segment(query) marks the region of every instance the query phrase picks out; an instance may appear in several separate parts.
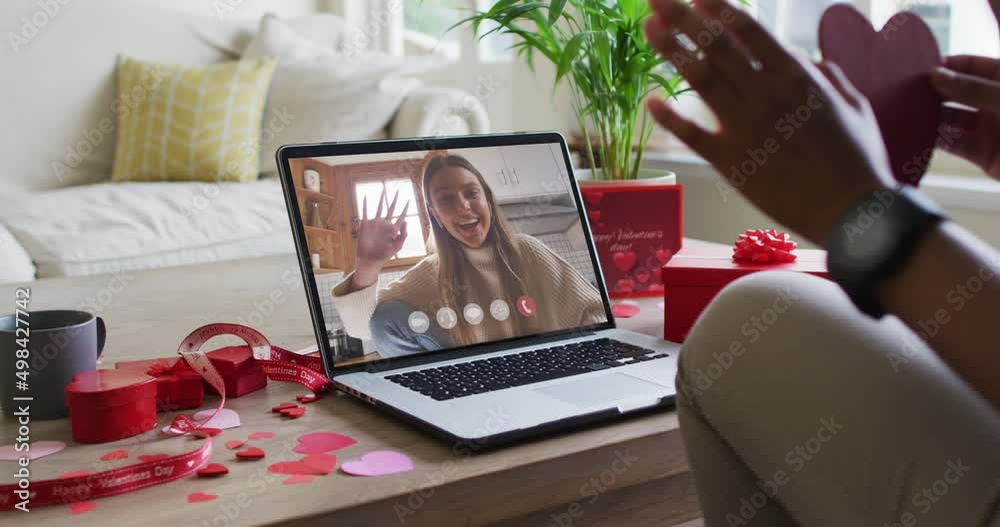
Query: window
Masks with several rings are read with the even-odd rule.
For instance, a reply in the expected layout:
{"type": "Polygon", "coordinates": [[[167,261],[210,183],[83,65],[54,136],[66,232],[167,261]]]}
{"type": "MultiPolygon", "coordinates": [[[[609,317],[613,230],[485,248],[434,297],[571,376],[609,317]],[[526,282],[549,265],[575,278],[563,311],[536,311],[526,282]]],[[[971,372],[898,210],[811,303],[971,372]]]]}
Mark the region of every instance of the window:
{"type": "MultiPolygon", "coordinates": [[[[513,56],[509,48],[511,41],[507,36],[491,35],[479,40],[473,35],[470,27],[462,26],[448,31],[452,26],[468,16],[475,10],[488,9],[494,2],[490,0],[403,0],[403,32],[401,36],[409,52],[430,52],[439,53],[453,61],[489,63],[511,61],[513,56]]],[[[483,26],[480,31],[486,32],[493,28],[483,26]]]]}
{"type": "Polygon", "coordinates": [[[394,214],[395,218],[409,204],[405,221],[407,225],[407,237],[402,248],[392,259],[392,263],[399,265],[406,265],[427,255],[426,241],[421,214],[423,208],[422,200],[418,198],[413,180],[409,178],[394,178],[354,183],[355,207],[358,212],[362,211],[363,204],[366,197],[369,217],[373,216],[380,206],[379,200],[385,197],[381,204],[382,212],[387,211],[391,201],[398,192],[398,200],[394,214]]]}

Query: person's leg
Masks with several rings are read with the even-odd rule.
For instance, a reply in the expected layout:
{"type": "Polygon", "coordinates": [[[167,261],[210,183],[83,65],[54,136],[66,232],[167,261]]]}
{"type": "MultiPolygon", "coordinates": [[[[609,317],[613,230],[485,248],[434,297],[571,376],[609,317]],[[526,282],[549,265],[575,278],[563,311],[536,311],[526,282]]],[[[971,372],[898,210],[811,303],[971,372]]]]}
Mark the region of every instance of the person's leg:
{"type": "Polygon", "coordinates": [[[439,350],[453,346],[452,339],[441,329],[432,322],[424,333],[418,333],[410,328],[409,316],[417,310],[408,304],[400,301],[388,301],[378,305],[373,313],[369,326],[376,349],[383,358],[395,357],[430,351],[439,350]]]}
{"type": "Polygon", "coordinates": [[[684,344],[678,381],[681,425],[707,525],[886,525],[989,525],[987,518],[995,518],[1000,485],[1000,414],[972,390],[900,322],[890,317],[878,323],[859,313],[835,284],[812,276],[790,273],[758,273],[730,285],[706,310],[684,344]]]}

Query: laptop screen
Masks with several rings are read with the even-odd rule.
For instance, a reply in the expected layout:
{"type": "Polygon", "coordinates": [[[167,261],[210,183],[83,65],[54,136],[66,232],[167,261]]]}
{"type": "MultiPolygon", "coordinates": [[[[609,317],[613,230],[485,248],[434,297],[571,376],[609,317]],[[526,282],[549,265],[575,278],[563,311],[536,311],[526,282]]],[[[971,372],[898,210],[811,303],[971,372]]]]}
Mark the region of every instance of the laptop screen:
{"type": "Polygon", "coordinates": [[[346,366],[485,343],[591,328],[609,322],[598,280],[599,274],[573,190],[561,142],[317,157],[292,157],[287,161],[304,233],[299,248],[308,254],[335,366],[346,366]]]}

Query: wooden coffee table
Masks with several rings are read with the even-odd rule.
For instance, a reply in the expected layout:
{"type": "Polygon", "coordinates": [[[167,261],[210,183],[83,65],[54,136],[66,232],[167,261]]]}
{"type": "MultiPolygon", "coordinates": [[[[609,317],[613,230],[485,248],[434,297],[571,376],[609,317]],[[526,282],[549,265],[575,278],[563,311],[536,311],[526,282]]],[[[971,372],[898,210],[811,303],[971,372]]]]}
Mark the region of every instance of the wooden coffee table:
{"type": "MultiPolygon", "coordinates": [[[[304,417],[291,421],[270,412],[272,405],[291,400],[305,389],[291,383],[271,383],[266,389],[226,403],[241,415],[242,427],[226,430],[214,439],[213,462],[227,464],[231,473],[216,481],[192,477],[130,494],[98,499],[96,510],[73,516],[66,505],[38,508],[22,518],[37,525],[219,525],[297,524],[349,526],[538,525],[666,526],[684,522],[700,515],[674,412],[661,412],[472,455],[389,418],[340,393],[310,404],[304,417]],[[336,453],[341,463],[373,450],[390,449],[408,453],[416,467],[410,474],[360,479],[336,472],[308,483],[284,485],[286,477],[267,473],[269,463],[300,457],[292,451],[297,435],[314,430],[336,431],[356,438],[358,444],[336,453]],[[251,442],[268,452],[265,460],[238,462],[223,445],[229,439],[246,439],[252,431],[274,431],[278,437],[251,442]],[[199,491],[218,495],[215,501],[188,504],[187,494],[199,491]]],[[[121,360],[174,356],[181,338],[200,325],[221,321],[240,322],[260,328],[274,343],[294,350],[315,344],[296,260],[290,256],[71,279],[48,279],[31,284],[31,309],[78,308],[95,311],[108,321],[109,335],[101,366],[108,367],[121,360]]],[[[98,471],[134,462],[139,454],[182,453],[195,445],[190,438],[166,438],[155,430],[127,440],[99,445],[72,444],[67,420],[31,422],[31,440],[56,439],[68,442],[67,450],[31,463],[32,479],[47,479],[72,470],[98,471]],[[98,460],[105,452],[126,448],[129,459],[107,462],[98,460]]],[[[662,336],[662,312],[657,299],[647,299],[638,317],[620,321],[623,327],[662,336]]],[[[0,428],[0,444],[11,444],[17,433],[13,420],[5,417],[0,428]]],[[[15,462],[0,462],[0,482],[11,483],[15,462]]],[[[13,310],[14,286],[0,286],[0,299],[13,310]]],[[[21,518],[17,511],[0,513],[4,522],[21,518]]],[[[171,414],[160,414],[160,426],[169,422],[171,414]]]]}

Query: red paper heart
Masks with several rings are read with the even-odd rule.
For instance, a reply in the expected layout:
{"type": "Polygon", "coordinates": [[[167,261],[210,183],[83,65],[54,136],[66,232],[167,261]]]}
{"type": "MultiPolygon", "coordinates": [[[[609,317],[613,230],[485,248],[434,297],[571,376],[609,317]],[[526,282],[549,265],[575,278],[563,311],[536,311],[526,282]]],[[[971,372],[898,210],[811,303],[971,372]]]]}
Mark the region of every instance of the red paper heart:
{"type": "Polygon", "coordinates": [[[79,502],[74,502],[69,504],[69,509],[71,514],[74,515],[85,513],[94,510],[97,506],[96,502],[83,501],[79,502]]]}
{"type": "Polygon", "coordinates": [[[898,13],[877,33],[865,16],[848,4],[836,4],[827,10],[820,21],[819,40],[824,59],[836,63],[851,81],[870,101],[881,129],[895,177],[900,182],[916,185],[926,172],[937,140],[943,100],[932,87],[929,75],[942,64],[942,58],[933,34],[925,22],[911,12],[898,13]]]}
{"type": "Polygon", "coordinates": [[[159,461],[170,457],[166,454],[151,454],[149,455],[143,455],[137,456],[137,459],[142,462],[152,462],[159,461]]]}
{"type": "Polygon", "coordinates": [[[248,436],[248,440],[257,440],[264,439],[273,438],[277,435],[275,433],[267,431],[261,431],[252,433],[248,436]]]}
{"type": "Polygon", "coordinates": [[[245,460],[261,459],[265,457],[266,453],[262,450],[256,447],[250,447],[246,449],[241,451],[240,451],[235,454],[237,458],[245,460]]]}
{"type": "Polygon", "coordinates": [[[123,459],[128,458],[129,455],[127,451],[119,449],[120,450],[114,450],[102,455],[100,459],[104,461],[109,461],[123,459]]]}
{"type": "Polygon", "coordinates": [[[311,454],[297,461],[289,461],[274,463],[268,467],[268,471],[275,474],[296,475],[328,475],[336,466],[336,456],[329,454],[311,454]]]}
{"type": "Polygon", "coordinates": [[[319,397],[314,394],[302,394],[295,397],[298,401],[304,404],[315,402],[319,397]]]}
{"type": "Polygon", "coordinates": [[[313,432],[301,435],[298,439],[298,445],[292,450],[298,453],[307,454],[315,454],[329,452],[339,450],[357,444],[353,438],[332,432],[313,432]]]}
{"type": "Polygon", "coordinates": [[[241,440],[230,440],[225,442],[225,447],[230,450],[234,450],[239,448],[243,446],[245,442],[241,440]]]}
{"type": "Polygon", "coordinates": [[[281,482],[285,485],[291,485],[301,483],[305,483],[312,482],[314,479],[312,475],[296,474],[286,479],[281,482]]]}
{"type": "Polygon", "coordinates": [[[297,407],[295,408],[289,408],[280,411],[281,415],[294,419],[296,419],[300,417],[306,413],[306,407],[297,407]]]}
{"type": "Polygon", "coordinates": [[[636,316],[641,310],[638,305],[628,304],[617,304],[612,306],[613,315],[617,318],[630,318],[636,316]]]}
{"type": "Polygon", "coordinates": [[[187,497],[187,501],[190,503],[194,503],[212,501],[217,499],[217,495],[207,493],[198,491],[198,492],[190,493],[187,497]]]}
{"type": "Polygon", "coordinates": [[[638,258],[635,252],[631,251],[624,252],[615,252],[612,257],[615,266],[622,272],[629,272],[635,265],[638,258]]]}
{"type": "Polygon", "coordinates": [[[229,469],[225,466],[221,464],[214,463],[210,463],[196,472],[199,477],[216,477],[224,475],[228,473],[229,469]]]}
{"type": "Polygon", "coordinates": [[[271,408],[271,412],[278,413],[282,410],[299,406],[295,403],[289,402],[284,402],[271,408]]]}

